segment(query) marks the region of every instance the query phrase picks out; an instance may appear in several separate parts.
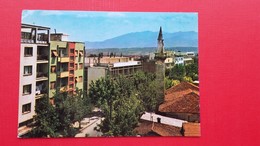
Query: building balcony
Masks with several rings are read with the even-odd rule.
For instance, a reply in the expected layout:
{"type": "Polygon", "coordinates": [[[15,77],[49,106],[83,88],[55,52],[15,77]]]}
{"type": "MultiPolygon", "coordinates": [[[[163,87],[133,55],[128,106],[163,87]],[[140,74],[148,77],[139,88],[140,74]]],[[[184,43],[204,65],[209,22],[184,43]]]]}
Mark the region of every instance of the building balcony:
{"type": "Polygon", "coordinates": [[[46,55],[38,55],[37,58],[37,63],[48,63],[48,56],[46,55]]]}
{"type": "Polygon", "coordinates": [[[41,98],[45,95],[47,95],[47,91],[45,90],[38,90],[40,89],[36,87],[35,98],[37,99],[41,98]]]}
{"type": "Polygon", "coordinates": [[[71,90],[71,87],[70,89],[68,85],[62,85],[60,88],[60,92],[66,92],[71,90]]]}
{"type": "Polygon", "coordinates": [[[60,72],[60,78],[68,77],[69,75],[69,71],[62,71],[64,72],[60,72]]]}
{"type": "Polygon", "coordinates": [[[21,38],[21,43],[25,43],[36,44],[44,44],[48,45],[48,39],[38,38],[36,39],[38,40],[27,38],[21,38]]]}
{"type": "Polygon", "coordinates": [[[46,73],[41,72],[37,72],[36,79],[36,81],[41,81],[48,80],[48,74],[46,73]]]}
{"type": "Polygon", "coordinates": [[[59,56],[58,61],[62,63],[69,62],[69,60],[70,62],[69,57],[60,57],[59,56]]]}

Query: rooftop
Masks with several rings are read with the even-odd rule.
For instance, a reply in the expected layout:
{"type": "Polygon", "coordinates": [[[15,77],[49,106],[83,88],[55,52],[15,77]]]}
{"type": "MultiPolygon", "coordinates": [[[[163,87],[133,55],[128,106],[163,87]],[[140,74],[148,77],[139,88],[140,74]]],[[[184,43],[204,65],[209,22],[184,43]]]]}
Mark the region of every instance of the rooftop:
{"type": "Polygon", "coordinates": [[[51,28],[42,26],[29,24],[22,23],[21,26],[23,28],[38,28],[38,30],[48,30],[51,28]]]}
{"type": "Polygon", "coordinates": [[[200,113],[199,100],[199,95],[197,93],[191,92],[187,94],[186,94],[181,97],[176,99],[177,100],[169,101],[165,102],[159,106],[159,110],[160,112],[164,112],[187,113],[200,113]]]}
{"type": "Polygon", "coordinates": [[[181,83],[166,90],[165,94],[164,103],[159,106],[159,111],[162,112],[168,112],[187,113],[199,113],[199,108],[200,110],[199,103],[199,87],[191,83],[185,82],[181,82],[181,83]]]}
{"type": "Polygon", "coordinates": [[[150,121],[147,121],[141,120],[139,126],[135,128],[135,130],[138,134],[143,135],[147,135],[147,136],[152,135],[148,133],[155,133],[160,136],[182,136],[181,131],[180,133],[181,129],[181,128],[159,123],[154,123],[150,121]]]}
{"type": "Polygon", "coordinates": [[[183,132],[184,136],[200,136],[201,135],[200,132],[200,123],[183,123],[183,132]]]}
{"type": "Polygon", "coordinates": [[[165,97],[164,101],[167,102],[165,101],[170,101],[178,99],[180,97],[181,97],[186,94],[193,92],[199,94],[199,87],[193,84],[186,82],[181,82],[181,83],[166,90],[165,93],[165,97]]]}
{"type": "Polygon", "coordinates": [[[113,67],[119,67],[130,66],[141,65],[141,62],[139,61],[130,61],[128,62],[121,62],[113,63],[113,67]]]}
{"type": "Polygon", "coordinates": [[[144,120],[149,121],[157,122],[157,118],[160,118],[161,119],[161,123],[164,124],[176,127],[182,127],[182,124],[186,122],[188,122],[183,120],[167,117],[163,116],[153,113],[152,114],[152,119],[151,117],[151,113],[145,112],[141,117],[140,119],[144,120]]]}

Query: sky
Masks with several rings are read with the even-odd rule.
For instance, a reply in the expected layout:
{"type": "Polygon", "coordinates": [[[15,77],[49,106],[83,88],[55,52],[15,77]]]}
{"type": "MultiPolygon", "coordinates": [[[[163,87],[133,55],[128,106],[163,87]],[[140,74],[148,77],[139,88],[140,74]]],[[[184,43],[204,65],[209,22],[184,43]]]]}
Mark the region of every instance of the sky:
{"type": "Polygon", "coordinates": [[[55,28],[57,33],[64,33],[69,35],[69,40],[74,41],[101,41],[128,33],[135,32],[149,31],[158,32],[161,25],[164,32],[168,32],[169,33],[183,31],[193,31],[198,32],[198,14],[196,13],[165,12],[107,12],[85,11],[62,11],[40,10],[24,10],[22,13],[22,23],[31,24],[49,27],[51,28],[51,33],[54,33],[55,28]]]}

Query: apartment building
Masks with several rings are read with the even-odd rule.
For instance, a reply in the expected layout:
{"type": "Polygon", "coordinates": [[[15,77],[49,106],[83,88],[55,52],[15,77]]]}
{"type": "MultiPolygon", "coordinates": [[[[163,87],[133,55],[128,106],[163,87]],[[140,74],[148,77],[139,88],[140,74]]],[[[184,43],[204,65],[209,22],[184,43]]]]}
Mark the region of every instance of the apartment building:
{"type": "Polygon", "coordinates": [[[50,28],[46,27],[26,24],[21,24],[21,31],[20,66],[19,90],[19,110],[18,117],[19,127],[27,124],[31,122],[35,113],[35,107],[37,100],[45,94],[47,94],[48,84],[48,69],[49,59],[48,61],[49,55],[49,44],[50,28]]]}
{"type": "Polygon", "coordinates": [[[83,84],[84,78],[84,43],[80,42],[73,42],[61,39],[63,38],[67,38],[63,36],[65,34],[59,33],[60,34],[54,33],[56,34],[51,34],[49,63],[50,61],[49,70],[50,70],[49,77],[49,93],[48,93],[51,101],[53,101],[53,97],[56,92],[61,91],[66,91],[71,94],[73,94],[76,90],[77,87],[79,90],[83,90],[84,82],[83,84]]]}
{"type": "Polygon", "coordinates": [[[83,90],[84,84],[84,43],[78,42],[67,41],[67,35],[61,36],[58,35],[63,35],[62,33],[56,34],[50,34],[50,28],[41,26],[26,24],[21,24],[21,37],[20,60],[20,67],[19,90],[19,108],[18,119],[19,127],[18,131],[21,131],[23,127],[31,123],[35,114],[35,107],[38,100],[45,95],[47,95],[52,103],[54,94],[58,91],[66,91],[71,94],[75,93],[76,89],[83,90]]]}

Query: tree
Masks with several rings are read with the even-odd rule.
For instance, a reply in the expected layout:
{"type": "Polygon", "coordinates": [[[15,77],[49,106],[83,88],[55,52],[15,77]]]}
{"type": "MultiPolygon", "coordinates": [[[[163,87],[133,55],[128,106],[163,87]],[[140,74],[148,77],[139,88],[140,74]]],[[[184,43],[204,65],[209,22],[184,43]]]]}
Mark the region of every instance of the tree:
{"type": "Polygon", "coordinates": [[[169,78],[174,80],[178,80],[182,81],[184,76],[186,75],[186,73],[184,65],[179,64],[181,65],[176,64],[171,70],[169,74],[169,78]]]}
{"type": "Polygon", "coordinates": [[[168,79],[170,78],[166,76],[164,80],[165,85],[165,89],[168,89],[173,86],[173,82],[172,81],[174,80],[168,79]]]}
{"type": "Polygon", "coordinates": [[[183,81],[193,83],[193,81],[191,77],[187,76],[186,75],[183,79],[183,81]]]}
{"type": "Polygon", "coordinates": [[[136,134],[133,131],[136,126],[137,126],[139,118],[140,118],[140,114],[143,110],[141,105],[141,101],[138,99],[136,95],[132,95],[129,97],[121,97],[121,99],[120,100],[116,100],[114,104],[114,110],[117,111],[113,114],[113,118],[112,121],[110,121],[111,128],[110,129],[106,129],[106,127],[104,123],[106,123],[105,118],[103,125],[101,126],[102,132],[103,130],[104,135],[109,136],[132,136],[136,134]]]}
{"type": "Polygon", "coordinates": [[[175,86],[179,84],[181,82],[178,80],[172,80],[172,86],[175,86]]]}
{"type": "Polygon", "coordinates": [[[152,112],[156,111],[156,110],[158,106],[162,101],[163,100],[158,93],[159,85],[158,80],[157,82],[155,74],[150,73],[146,73],[141,71],[139,72],[137,72],[133,75],[134,79],[134,86],[141,101],[142,101],[142,105],[144,106],[145,111],[152,112]]]}
{"type": "Polygon", "coordinates": [[[121,76],[112,79],[108,76],[104,78],[101,78],[90,84],[89,96],[93,104],[101,108],[104,115],[104,119],[98,127],[97,130],[99,130],[106,136],[125,136],[134,135],[133,129],[135,128],[141,115],[146,111],[154,112],[163,99],[159,98],[158,91],[158,84],[154,74],[149,73],[145,73],[140,71],[135,73],[132,77],[121,76]]]}
{"type": "Polygon", "coordinates": [[[194,62],[194,63],[186,65],[185,68],[186,72],[186,76],[188,76],[192,78],[192,80],[198,80],[198,61],[196,61],[196,58],[194,62]]]}
{"type": "Polygon", "coordinates": [[[54,95],[55,110],[58,115],[59,123],[58,127],[57,127],[59,132],[60,131],[62,135],[66,137],[70,137],[74,135],[75,133],[73,132],[75,132],[72,126],[72,124],[74,121],[74,117],[75,113],[73,113],[74,105],[73,100],[75,99],[71,98],[67,92],[59,92],[54,95]]]}
{"type": "Polygon", "coordinates": [[[54,107],[50,104],[49,99],[47,96],[43,96],[42,98],[37,100],[35,111],[36,112],[34,128],[30,131],[29,137],[56,137],[60,134],[57,132],[58,122],[58,116],[56,112],[54,107]]]}
{"type": "Polygon", "coordinates": [[[36,112],[34,128],[30,131],[29,137],[57,137],[61,135],[61,136],[68,137],[72,137],[76,134],[76,130],[72,125],[75,121],[79,122],[79,128],[81,127],[80,122],[84,117],[90,111],[91,107],[89,103],[89,98],[83,94],[84,93],[80,90],[76,89],[76,92],[72,94],[68,94],[67,92],[56,92],[53,97],[54,99],[54,105],[52,105],[49,101],[49,97],[45,96],[37,101],[35,111],[36,112]]]}
{"type": "Polygon", "coordinates": [[[109,77],[106,77],[104,78],[99,79],[95,82],[91,82],[89,91],[89,95],[93,104],[97,106],[103,108],[101,109],[106,110],[108,105],[109,109],[109,118],[110,120],[112,116],[113,102],[115,100],[118,98],[118,87],[114,80],[109,77]]]}
{"type": "Polygon", "coordinates": [[[81,90],[76,89],[76,93],[72,95],[72,96],[71,100],[72,99],[71,103],[72,111],[71,113],[74,115],[72,115],[73,117],[73,121],[77,121],[79,123],[79,127],[77,128],[81,128],[81,121],[86,115],[86,114],[90,113],[91,109],[91,105],[89,104],[89,100],[87,96],[83,94],[83,91],[81,90]]]}

